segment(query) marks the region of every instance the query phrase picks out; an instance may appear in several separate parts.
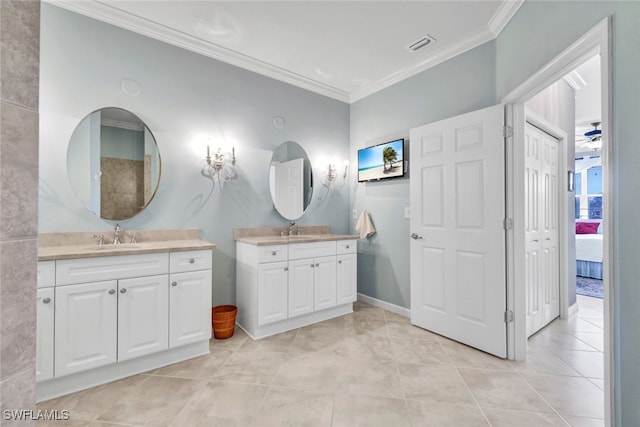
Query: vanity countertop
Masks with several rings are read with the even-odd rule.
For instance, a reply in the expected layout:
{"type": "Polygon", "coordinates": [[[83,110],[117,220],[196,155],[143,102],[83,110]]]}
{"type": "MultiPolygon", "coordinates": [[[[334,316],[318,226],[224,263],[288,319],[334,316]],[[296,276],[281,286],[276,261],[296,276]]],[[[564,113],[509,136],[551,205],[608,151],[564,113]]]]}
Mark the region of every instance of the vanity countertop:
{"type": "Polygon", "coordinates": [[[142,254],[149,253],[215,249],[217,245],[199,238],[199,230],[195,229],[185,230],[154,230],[124,231],[122,242],[130,242],[130,237],[135,231],[137,238],[135,243],[122,243],[115,246],[109,242],[109,232],[40,233],[38,247],[38,260],[42,261],[122,255],[142,254]],[[95,239],[89,237],[95,234],[105,234],[105,245],[98,246],[95,239]]]}
{"type": "Polygon", "coordinates": [[[298,243],[305,243],[338,240],[354,240],[359,239],[359,235],[337,234],[331,234],[329,226],[295,226],[297,234],[298,228],[301,234],[287,235],[287,227],[270,227],[238,228],[234,229],[234,235],[236,242],[240,242],[258,246],[269,245],[276,245],[298,243]],[[286,234],[283,236],[279,235],[282,233],[286,234]]]}

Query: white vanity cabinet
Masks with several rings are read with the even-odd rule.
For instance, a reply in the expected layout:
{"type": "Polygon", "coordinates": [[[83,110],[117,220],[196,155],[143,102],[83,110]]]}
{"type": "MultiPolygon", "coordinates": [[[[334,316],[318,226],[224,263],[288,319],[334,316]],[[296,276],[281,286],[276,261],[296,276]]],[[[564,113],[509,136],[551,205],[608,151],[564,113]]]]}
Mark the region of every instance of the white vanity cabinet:
{"type": "Polygon", "coordinates": [[[238,325],[254,338],[260,338],[351,312],[356,293],[356,241],[323,240],[318,242],[304,242],[262,246],[238,241],[236,247],[237,266],[236,275],[236,303],[238,307],[238,325]]]}
{"type": "Polygon", "coordinates": [[[66,259],[38,263],[37,375],[39,400],[48,398],[207,353],[211,335],[212,249],[188,251],[164,252],[66,259]]]}
{"type": "Polygon", "coordinates": [[[176,347],[204,340],[210,340],[212,329],[211,325],[212,273],[212,262],[211,251],[187,251],[170,253],[170,263],[169,312],[169,347],[176,347]]]}

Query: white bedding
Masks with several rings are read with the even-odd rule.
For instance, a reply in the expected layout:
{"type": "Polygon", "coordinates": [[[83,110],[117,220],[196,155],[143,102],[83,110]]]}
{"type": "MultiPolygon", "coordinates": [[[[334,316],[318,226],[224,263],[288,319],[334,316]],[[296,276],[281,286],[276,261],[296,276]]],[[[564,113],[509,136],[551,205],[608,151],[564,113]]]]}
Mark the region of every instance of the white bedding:
{"type": "Polygon", "coordinates": [[[576,260],[595,262],[603,262],[603,234],[576,234],[576,260]]]}

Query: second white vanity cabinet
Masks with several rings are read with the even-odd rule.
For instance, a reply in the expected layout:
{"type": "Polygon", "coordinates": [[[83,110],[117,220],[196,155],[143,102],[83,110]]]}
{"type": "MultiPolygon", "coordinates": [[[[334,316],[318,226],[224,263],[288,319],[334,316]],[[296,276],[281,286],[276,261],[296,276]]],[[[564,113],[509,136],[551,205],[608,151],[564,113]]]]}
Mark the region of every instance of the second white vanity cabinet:
{"type": "Polygon", "coordinates": [[[352,311],[352,302],[356,300],[357,274],[355,240],[330,240],[325,238],[321,241],[264,245],[237,242],[236,247],[237,266],[236,275],[237,282],[236,301],[238,308],[238,323],[252,338],[260,338],[348,313],[352,311]]]}

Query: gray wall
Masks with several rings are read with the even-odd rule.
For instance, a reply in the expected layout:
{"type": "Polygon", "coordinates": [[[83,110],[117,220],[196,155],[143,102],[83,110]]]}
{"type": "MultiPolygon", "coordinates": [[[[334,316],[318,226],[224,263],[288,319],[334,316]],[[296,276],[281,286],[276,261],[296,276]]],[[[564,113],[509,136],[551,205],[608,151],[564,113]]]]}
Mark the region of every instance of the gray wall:
{"type": "MultiPolygon", "coordinates": [[[[494,42],[489,42],[415,76],[352,104],[351,109],[351,146],[353,171],[357,172],[357,149],[402,137],[408,138],[410,128],[495,104],[495,88],[494,83],[496,55],[494,42]]],[[[409,206],[409,177],[411,173],[409,165],[409,173],[405,178],[380,182],[358,183],[355,173],[351,173],[352,185],[352,206],[359,214],[363,209],[368,211],[378,232],[367,241],[360,240],[358,246],[358,292],[403,307],[410,307],[409,276],[409,220],[403,218],[404,208],[409,206]]],[[[405,143],[405,154],[409,151],[409,144],[405,143]]],[[[354,231],[356,220],[352,219],[351,224],[354,231]]]]}
{"type": "MultiPolygon", "coordinates": [[[[409,128],[463,113],[496,103],[603,19],[611,15],[613,24],[612,39],[613,74],[612,101],[613,122],[612,126],[614,153],[611,163],[613,178],[613,193],[604,196],[612,199],[614,213],[611,222],[615,241],[611,283],[614,308],[615,394],[617,418],[614,425],[623,426],[636,425],[640,419],[640,358],[640,335],[637,331],[640,320],[640,288],[637,284],[636,257],[624,255],[640,253],[640,227],[636,226],[640,204],[634,196],[640,187],[640,146],[638,142],[637,122],[640,115],[640,25],[640,2],[526,1],[497,39],[353,104],[351,112],[351,143],[352,163],[358,148],[393,137],[407,136],[409,128]]],[[[409,307],[409,263],[408,222],[402,219],[402,207],[408,206],[409,188],[407,180],[390,183],[355,184],[351,194],[352,208],[370,210],[379,234],[370,243],[359,244],[359,292],[400,306],[409,307]]]]}
{"type": "MultiPolygon", "coordinates": [[[[204,238],[219,245],[214,253],[213,278],[213,305],[235,303],[235,243],[231,234],[234,227],[263,226],[283,226],[287,224],[272,208],[267,179],[272,150],[285,141],[296,141],[305,148],[314,167],[316,187],[310,209],[298,224],[329,224],[336,233],[348,232],[348,185],[330,193],[319,184],[325,169],[323,156],[330,154],[347,159],[349,151],[349,105],[259,75],[44,3],[42,7],[42,23],[40,117],[40,157],[40,194],[39,228],[41,232],[112,230],[114,223],[98,219],[80,204],[69,185],[66,168],[66,146],[75,127],[89,112],[107,106],[124,108],[139,116],[154,133],[162,159],[162,170],[159,191],[147,209],[136,217],[119,223],[125,229],[200,228],[204,238]],[[221,187],[201,175],[207,143],[203,136],[210,136],[214,141],[222,138],[235,147],[238,160],[238,178],[221,187]],[[126,96],[119,87],[124,78],[139,81],[143,93],[136,97],[126,96]],[[278,129],[273,126],[273,116],[282,116],[286,121],[286,128],[278,129]]],[[[218,150],[215,142],[210,149],[218,150]]]]}
{"type": "MultiPolygon", "coordinates": [[[[575,169],[575,91],[563,80],[559,80],[525,103],[525,107],[542,117],[565,132],[567,137],[566,165],[559,170],[563,175],[567,171],[575,169]]],[[[564,279],[568,285],[568,301],[569,307],[576,302],[576,287],[575,230],[573,226],[575,219],[574,214],[575,192],[566,191],[560,195],[565,195],[568,209],[566,221],[569,226],[567,230],[568,234],[568,244],[567,271],[564,279]]]]}
{"type": "Polygon", "coordinates": [[[37,235],[38,117],[39,30],[40,18],[40,1],[0,1],[0,8],[0,127],[0,367],[0,409],[3,415],[0,424],[4,426],[25,426],[34,425],[33,421],[6,420],[4,410],[34,409],[35,403],[36,289],[37,235]]]}

